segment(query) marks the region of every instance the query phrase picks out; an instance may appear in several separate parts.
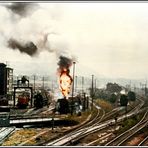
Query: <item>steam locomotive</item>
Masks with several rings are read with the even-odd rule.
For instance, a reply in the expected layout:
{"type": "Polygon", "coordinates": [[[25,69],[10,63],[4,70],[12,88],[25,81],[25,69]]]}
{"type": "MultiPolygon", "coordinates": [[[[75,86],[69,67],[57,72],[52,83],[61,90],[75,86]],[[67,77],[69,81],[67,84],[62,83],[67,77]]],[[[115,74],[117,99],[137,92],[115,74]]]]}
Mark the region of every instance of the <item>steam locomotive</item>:
{"type": "Polygon", "coordinates": [[[47,105],[47,107],[50,103],[50,96],[47,95],[47,92],[43,91],[42,92],[38,92],[35,96],[34,94],[34,107],[38,109],[39,108],[41,108],[47,105]]]}
{"type": "Polygon", "coordinates": [[[88,108],[88,101],[82,96],[75,96],[73,97],[69,97],[67,100],[66,98],[58,99],[55,106],[55,112],[57,112],[61,114],[62,114],[73,113],[71,112],[78,114],[76,115],[81,115],[81,112],[88,108]]]}
{"type": "Polygon", "coordinates": [[[59,112],[61,114],[65,114],[70,113],[69,101],[67,99],[63,98],[62,99],[58,99],[55,106],[55,112],[59,112]]]}

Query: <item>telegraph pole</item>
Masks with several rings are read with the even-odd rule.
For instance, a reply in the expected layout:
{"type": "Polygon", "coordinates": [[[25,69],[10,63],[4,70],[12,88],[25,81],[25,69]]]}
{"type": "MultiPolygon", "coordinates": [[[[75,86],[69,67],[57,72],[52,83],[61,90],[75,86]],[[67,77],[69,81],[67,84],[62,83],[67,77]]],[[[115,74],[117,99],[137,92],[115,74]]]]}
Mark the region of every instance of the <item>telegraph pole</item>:
{"type": "Polygon", "coordinates": [[[94,75],[92,75],[92,86],[91,90],[92,88],[91,92],[92,104],[92,108],[91,108],[93,111],[93,107],[94,97],[94,81],[93,83],[94,79],[94,75]]]}
{"type": "Polygon", "coordinates": [[[73,115],[73,106],[74,100],[73,102],[74,92],[74,84],[75,72],[75,63],[77,62],[73,62],[73,77],[72,90],[72,96],[71,109],[71,115],[73,115]]]}
{"type": "Polygon", "coordinates": [[[129,83],[130,87],[130,92],[132,90],[131,85],[131,79],[130,81],[130,85],[129,83]]]}
{"type": "Polygon", "coordinates": [[[136,85],[134,83],[134,92],[136,92],[136,85]]]}
{"type": "Polygon", "coordinates": [[[95,79],[95,91],[96,93],[97,83],[97,79],[95,79]]]}
{"type": "Polygon", "coordinates": [[[36,76],[34,74],[34,94],[35,92],[35,82],[36,76]]]}
{"type": "Polygon", "coordinates": [[[52,79],[52,93],[54,90],[54,83],[52,79]]]}
{"type": "Polygon", "coordinates": [[[77,76],[75,76],[75,92],[77,92],[77,76]]]}
{"type": "Polygon", "coordinates": [[[84,91],[84,89],[83,91],[84,81],[84,77],[82,75],[82,95],[84,91]]]}
{"type": "Polygon", "coordinates": [[[147,81],[146,79],[145,88],[145,97],[147,94],[147,81]]]}
{"type": "Polygon", "coordinates": [[[72,88],[72,97],[73,99],[74,91],[74,83],[75,71],[75,62],[73,62],[73,81],[72,85],[73,83],[72,88]]]}
{"type": "Polygon", "coordinates": [[[43,77],[43,90],[44,88],[44,75],[43,77]]]}

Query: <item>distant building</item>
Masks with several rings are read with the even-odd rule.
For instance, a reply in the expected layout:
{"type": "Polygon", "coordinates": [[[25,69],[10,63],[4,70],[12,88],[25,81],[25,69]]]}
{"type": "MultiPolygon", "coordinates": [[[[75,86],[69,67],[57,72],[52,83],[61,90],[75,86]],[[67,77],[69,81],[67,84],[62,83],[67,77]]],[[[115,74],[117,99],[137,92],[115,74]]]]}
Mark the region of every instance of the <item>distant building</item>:
{"type": "Polygon", "coordinates": [[[6,65],[4,63],[0,63],[0,96],[6,95],[6,80],[5,82],[6,78],[6,65]]]}
{"type": "Polygon", "coordinates": [[[8,68],[6,64],[2,63],[0,63],[0,95],[1,97],[5,97],[9,96],[7,97],[11,96],[13,89],[13,70],[12,68],[8,68]]]}
{"type": "Polygon", "coordinates": [[[11,68],[6,68],[6,75],[7,89],[7,97],[11,97],[12,96],[13,88],[13,69],[11,68]]]}

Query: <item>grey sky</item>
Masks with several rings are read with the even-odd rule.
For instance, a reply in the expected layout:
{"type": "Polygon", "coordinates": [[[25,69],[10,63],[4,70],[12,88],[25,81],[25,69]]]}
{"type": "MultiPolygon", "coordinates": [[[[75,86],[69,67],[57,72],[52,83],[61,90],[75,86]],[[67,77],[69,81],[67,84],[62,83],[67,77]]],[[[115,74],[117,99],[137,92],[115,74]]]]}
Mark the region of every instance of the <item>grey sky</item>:
{"type": "Polygon", "coordinates": [[[112,78],[122,77],[127,78],[144,78],[148,77],[148,25],[148,3],[99,3],[78,3],[41,3],[40,6],[26,17],[20,18],[18,14],[13,14],[4,7],[0,5],[0,42],[1,46],[0,53],[0,61],[3,62],[7,61],[17,74],[25,73],[26,74],[52,74],[56,73],[58,59],[57,55],[62,52],[66,53],[69,57],[74,57],[77,59],[76,68],[76,74],[81,75],[90,76],[91,74],[100,75],[112,78]],[[47,32],[52,32],[56,33],[48,36],[48,43],[43,47],[39,46],[39,52],[37,56],[33,57],[21,53],[17,50],[8,49],[6,42],[9,37],[13,37],[24,42],[30,40],[38,44],[42,39],[42,35],[47,32]]]}

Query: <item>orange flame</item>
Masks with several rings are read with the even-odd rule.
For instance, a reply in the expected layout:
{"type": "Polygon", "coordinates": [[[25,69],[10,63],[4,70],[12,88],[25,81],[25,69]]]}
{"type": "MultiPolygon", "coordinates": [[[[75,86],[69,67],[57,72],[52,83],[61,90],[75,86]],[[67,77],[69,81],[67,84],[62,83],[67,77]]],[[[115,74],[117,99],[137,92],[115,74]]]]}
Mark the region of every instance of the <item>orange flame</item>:
{"type": "Polygon", "coordinates": [[[72,82],[72,78],[69,74],[69,69],[64,69],[61,73],[59,81],[60,81],[60,88],[63,95],[65,98],[70,92],[70,90],[72,82]]]}

